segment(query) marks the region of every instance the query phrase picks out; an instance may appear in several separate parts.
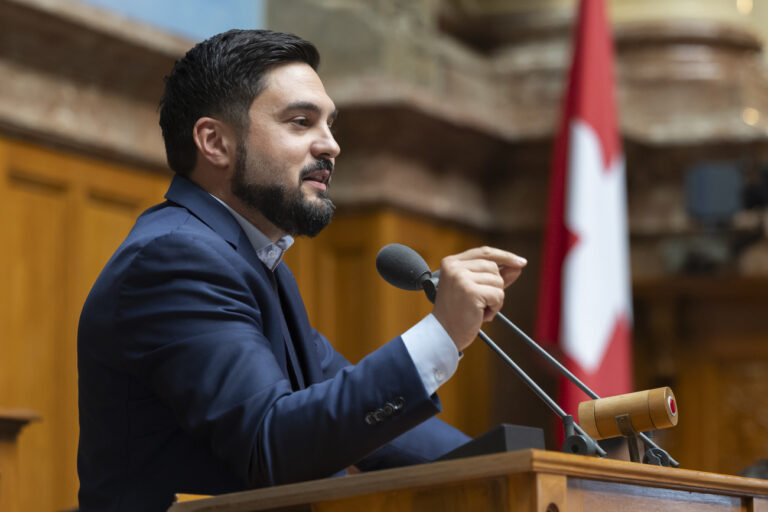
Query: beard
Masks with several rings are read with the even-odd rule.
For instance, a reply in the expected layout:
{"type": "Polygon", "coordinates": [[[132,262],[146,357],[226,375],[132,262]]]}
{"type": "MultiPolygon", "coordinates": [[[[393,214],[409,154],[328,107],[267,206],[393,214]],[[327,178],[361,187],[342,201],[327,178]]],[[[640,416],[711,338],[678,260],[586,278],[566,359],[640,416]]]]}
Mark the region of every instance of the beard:
{"type": "MultiPolygon", "coordinates": [[[[325,191],[318,190],[319,201],[308,199],[301,187],[304,178],[313,171],[320,170],[332,171],[333,165],[329,160],[320,159],[300,170],[298,183],[295,188],[280,184],[250,183],[247,178],[248,167],[260,164],[249,160],[245,143],[239,141],[237,147],[237,154],[231,187],[232,193],[248,207],[256,209],[274,225],[292,236],[315,236],[332,221],[335,206],[325,191]]],[[[262,170],[269,174],[278,175],[283,170],[264,164],[262,170]]],[[[330,179],[325,185],[330,186],[330,179]]]]}

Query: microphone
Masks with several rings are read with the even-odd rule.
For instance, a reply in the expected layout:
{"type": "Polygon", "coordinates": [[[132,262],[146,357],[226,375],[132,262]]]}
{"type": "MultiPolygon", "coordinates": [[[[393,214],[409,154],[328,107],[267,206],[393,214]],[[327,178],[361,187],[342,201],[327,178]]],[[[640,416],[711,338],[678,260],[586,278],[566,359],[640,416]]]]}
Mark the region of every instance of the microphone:
{"type": "Polygon", "coordinates": [[[376,257],[376,268],[383,279],[390,284],[401,289],[412,291],[424,290],[429,300],[434,304],[439,277],[439,270],[434,273],[431,272],[428,265],[421,255],[410,247],[396,243],[382,247],[376,257]]]}
{"type": "MultiPolygon", "coordinates": [[[[402,244],[391,244],[382,248],[377,255],[376,262],[377,269],[382,277],[389,283],[397,287],[408,290],[417,290],[422,287],[430,301],[434,302],[436,295],[439,278],[439,271],[432,273],[424,260],[416,251],[402,244]]],[[[566,440],[563,446],[563,450],[578,454],[606,456],[606,452],[577,424],[573,422],[573,417],[564,412],[549,395],[486,334],[481,329],[478,335],[525,383],[562,421],[566,434],[566,440]]]]}
{"type": "MultiPolygon", "coordinates": [[[[381,276],[392,285],[407,290],[424,290],[429,300],[434,303],[439,281],[439,270],[432,274],[423,258],[415,251],[409,247],[401,244],[389,244],[380,250],[376,259],[376,265],[381,276]],[[414,265],[409,268],[404,265],[414,265]]],[[[586,431],[573,422],[573,418],[565,413],[515,362],[480,329],[479,337],[511,367],[535,393],[543,401],[558,415],[563,422],[566,433],[566,442],[563,450],[570,444],[571,451],[575,453],[595,452],[605,457],[605,452],[601,449],[590,435],[596,432],[590,426],[586,431]]],[[[500,312],[496,315],[528,345],[593,400],[592,411],[600,397],[549,353],[500,312]]],[[[646,459],[657,465],[678,467],[680,464],[642,432],[634,433],[646,446],[646,459]]],[[[667,406],[676,407],[673,394],[669,403],[668,399],[671,389],[668,394],[664,394],[667,406]]],[[[616,403],[610,398],[606,398],[601,403],[616,403]]],[[[578,413],[582,421],[582,404],[578,413]]],[[[676,413],[673,424],[677,423],[676,413]]],[[[605,438],[598,434],[597,439],[605,438]]],[[[624,399],[617,402],[624,403],[624,399]]]]}
{"type": "Polygon", "coordinates": [[[411,291],[422,290],[422,280],[431,277],[431,271],[422,256],[412,249],[402,244],[394,243],[382,248],[376,256],[376,267],[382,278],[390,284],[398,288],[411,291]]]}

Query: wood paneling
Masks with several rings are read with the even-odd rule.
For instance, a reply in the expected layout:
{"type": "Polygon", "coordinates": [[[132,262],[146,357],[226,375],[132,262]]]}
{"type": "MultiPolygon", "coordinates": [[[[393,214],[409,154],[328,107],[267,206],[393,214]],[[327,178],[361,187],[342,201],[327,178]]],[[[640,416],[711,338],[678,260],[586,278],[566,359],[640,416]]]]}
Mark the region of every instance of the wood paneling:
{"type": "Polygon", "coordinates": [[[764,320],[768,299],[768,282],[764,279],[712,279],[681,278],[662,282],[646,282],[635,285],[637,377],[638,386],[642,388],[668,384],[674,389],[680,409],[680,421],[676,428],[658,432],[660,441],[684,467],[709,471],[737,474],[759,459],[768,457],[768,326],[764,320]]]}
{"type": "Polygon", "coordinates": [[[0,295],[0,330],[3,350],[0,360],[0,406],[29,408],[39,412],[44,420],[21,433],[19,448],[20,510],[55,510],[75,506],[77,502],[76,460],[78,427],[76,353],[76,331],[80,309],[93,281],[143,209],[161,200],[168,181],[168,177],[15,142],[0,139],[0,238],[4,247],[0,254],[0,280],[6,292],[0,295]]]}

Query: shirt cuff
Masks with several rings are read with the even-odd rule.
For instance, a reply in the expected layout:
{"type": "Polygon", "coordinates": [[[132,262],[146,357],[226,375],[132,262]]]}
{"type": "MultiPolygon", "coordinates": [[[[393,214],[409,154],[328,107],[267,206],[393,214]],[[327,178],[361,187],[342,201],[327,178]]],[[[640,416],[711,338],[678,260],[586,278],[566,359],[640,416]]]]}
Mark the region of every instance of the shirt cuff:
{"type": "Polygon", "coordinates": [[[460,356],[455,344],[438,320],[431,313],[400,336],[420,376],[429,397],[436,392],[438,388],[454,374],[458,366],[460,356]]]}

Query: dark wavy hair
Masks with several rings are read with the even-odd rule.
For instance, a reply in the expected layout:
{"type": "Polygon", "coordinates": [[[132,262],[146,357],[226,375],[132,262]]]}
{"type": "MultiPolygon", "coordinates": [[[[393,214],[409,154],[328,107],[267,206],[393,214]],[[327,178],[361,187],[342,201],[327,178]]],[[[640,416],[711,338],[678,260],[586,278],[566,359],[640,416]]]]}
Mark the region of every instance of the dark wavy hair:
{"type": "Polygon", "coordinates": [[[192,136],[193,127],[199,118],[207,116],[214,117],[230,124],[241,134],[248,130],[249,122],[248,112],[253,100],[264,90],[264,75],[273,67],[284,63],[304,62],[316,70],[319,63],[319,53],[313,44],[294,35],[266,30],[231,30],[212,37],[196,45],[174,64],[171,74],[165,78],[165,87],[160,106],[160,125],[165,144],[168,166],[179,175],[187,175],[194,169],[197,151],[192,136]]]}

